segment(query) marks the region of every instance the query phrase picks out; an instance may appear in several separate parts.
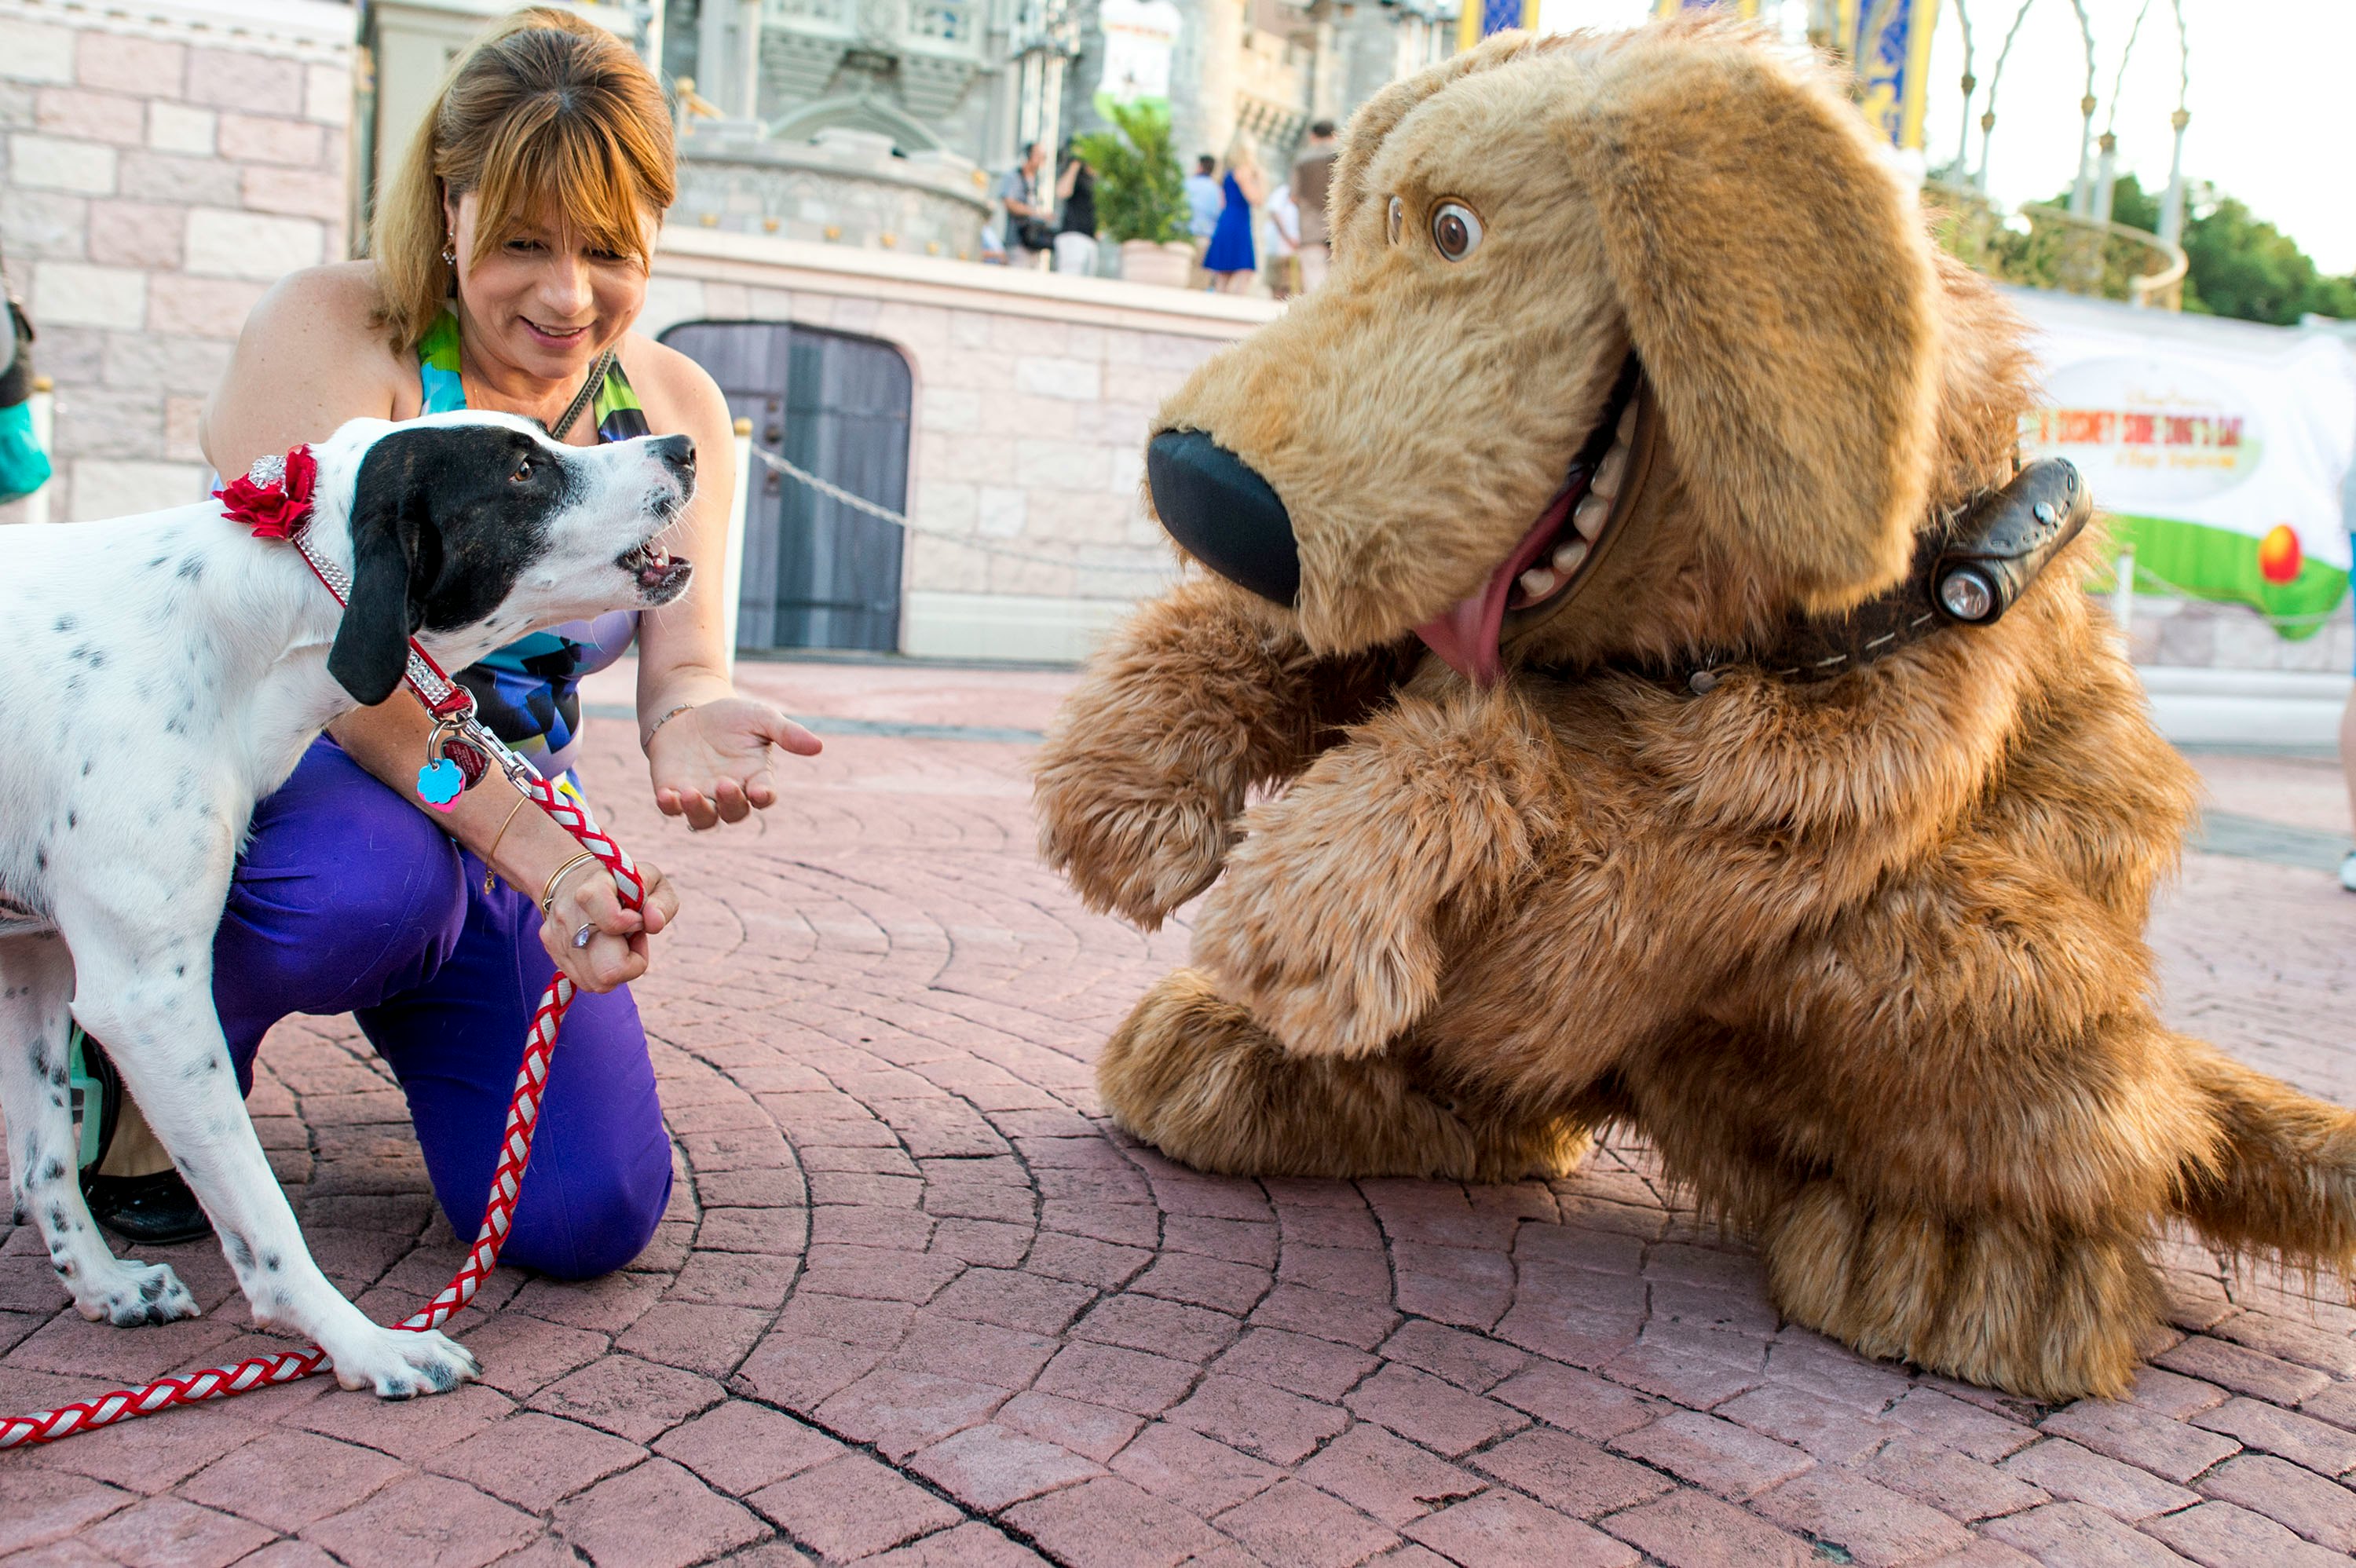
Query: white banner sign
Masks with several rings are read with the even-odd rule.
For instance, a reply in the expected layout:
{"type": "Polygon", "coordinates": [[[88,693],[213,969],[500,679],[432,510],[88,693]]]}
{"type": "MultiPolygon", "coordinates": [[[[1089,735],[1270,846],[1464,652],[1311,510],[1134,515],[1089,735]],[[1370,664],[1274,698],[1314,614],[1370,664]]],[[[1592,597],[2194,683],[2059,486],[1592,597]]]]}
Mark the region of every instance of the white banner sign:
{"type": "MultiPolygon", "coordinates": [[[[2356,451],[2356,356],[2336,336],[2105,304],[2048,293],[2007,291],[2037,329],[2034,344],[2047,396],[2023,432],[2023,454],[2067,456],[2087,475],[2097,507],[2145,526],[2176,524],[2230,533],[2269,548],[2252,556],[2263,582],[2286,587],[2305,562],[2346,573],[2351,560],[2340,490],[2356,451]]],[[[2232,585],[2221,581],[2183,585],[2232,597],[2232,585]]],[[[2207,548],[2222,560],[2229,549],[2211,539],[2207,548]]]]}

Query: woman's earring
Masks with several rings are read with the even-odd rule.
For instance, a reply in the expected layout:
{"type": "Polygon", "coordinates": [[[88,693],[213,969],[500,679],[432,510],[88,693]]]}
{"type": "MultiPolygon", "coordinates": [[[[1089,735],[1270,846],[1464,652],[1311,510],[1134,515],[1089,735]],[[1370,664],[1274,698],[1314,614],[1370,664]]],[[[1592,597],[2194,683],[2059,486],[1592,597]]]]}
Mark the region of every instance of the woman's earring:
{"type": "Polygon", "coordinates": [[[446,243],[441,253],[442,259],[445,264],[455,270],[455,259],[454,244],[446,243]]]}

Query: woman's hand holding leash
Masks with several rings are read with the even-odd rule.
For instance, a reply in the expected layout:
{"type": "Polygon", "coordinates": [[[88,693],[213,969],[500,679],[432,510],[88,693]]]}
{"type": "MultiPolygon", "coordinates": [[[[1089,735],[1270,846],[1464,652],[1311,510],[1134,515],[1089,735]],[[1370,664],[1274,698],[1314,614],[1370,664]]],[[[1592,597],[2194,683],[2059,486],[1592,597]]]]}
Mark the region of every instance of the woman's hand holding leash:
{"type": "Polygon", "coordinates": [[[663,931],[676,915],[679,902],[676,890],[655,865],[639,860],[636,867],[646,883],[642,911],[630,911],[622,905],[611,876],[591,859],[576,867],[572,861],[554,869],[541,896],[544,918],[539,939],[561,970],[583,991],[604,993],[640,977],[648,965],[648,938],[663,931]]]}
{"type": "Polygon", "coordinates": [[[776,798],[771,755],[773,746],[803,757],[819,753],[822,744],[817,737],[765,702],[730,696],[663,712],[644,739],[658,805],[666,815],[684,816],[693,830],[742,821],[752,810],[767,808],[776,798]]]}

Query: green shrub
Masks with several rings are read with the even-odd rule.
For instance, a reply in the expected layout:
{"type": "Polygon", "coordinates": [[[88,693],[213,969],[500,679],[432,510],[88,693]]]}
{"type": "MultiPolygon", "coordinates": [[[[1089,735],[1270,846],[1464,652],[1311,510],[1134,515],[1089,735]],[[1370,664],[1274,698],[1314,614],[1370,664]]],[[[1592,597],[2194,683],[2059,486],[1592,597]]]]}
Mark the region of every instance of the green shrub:
{"type": "Polygon", "coordinates": [[[1172,147],[1173,133],[1168,109],[1151,102],[1132,105],[1108,104],[1105,108],[1118,129],[1077,137],[1073,145],[1097,177],[1097,209],[1100,231],[1116,240],[1169,241],[1186,239],[1188,210],[1183,189],[1183,171],[1172,147]]]}

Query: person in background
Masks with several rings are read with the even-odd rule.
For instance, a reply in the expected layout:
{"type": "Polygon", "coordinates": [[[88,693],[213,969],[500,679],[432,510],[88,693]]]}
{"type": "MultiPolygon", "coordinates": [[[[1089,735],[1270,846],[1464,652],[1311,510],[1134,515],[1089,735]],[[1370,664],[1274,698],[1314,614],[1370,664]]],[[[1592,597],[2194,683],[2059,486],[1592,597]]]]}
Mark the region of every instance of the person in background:
{"type": "Polygon", "coordinates": [[[1194,272],[1189,286],[1203,287],[1208,283],[1203,271],[1203,259],[1217,222],[1224,201],[1220,182],[1215,175],[1216,161],[1210,154],[1199,155],[1194,172],[1184,177],[1183,188],[1189,209],[1189,233],[1194,253],[1194,272]]]}
{"type": "Polygon", "coordinates": [[[1045,165],[1045,148],[1037,141],[1025,144],[1023,162],[1001,179],[998,194],[1006,214],[1002,240],[1009,267],[1036,269],[1044,264],[1045,253],[1053,248],[1053,204],[1040,196],[1037,179],[1045,165]]]}
{"type": "Polygon", "coordinates": [[[1258,163],[1256,149],[1248,133],[1238,132],[1229,145],[1222,186],[1223,205],[1209,244],[1204,254],[1203,266],[1215,291],[1239,293],[1248,292],[1258,271],[1253,233],[1253,211],[1266,200],[1268,187],[1258,163]]]}
{"type": "Polygon", "coordinates": [[[1062,203],[1062,218],[1054,243],[1054,271],[1062,273],[1083,276],[1094,275],[1098,257],[1097,227],[1093,171],[1067,143],[1064,168],[1057,183],[1057,195],[1062,203]]]}
{"type": "Polygon", "coordinates": [[[1280,186],[1270,193],[1265,208],[1269,232],[1268,277],[1271,296],[1280,301],[1301,292],[1299,249],[1301,214],[1291,198],[1289,186],[1280,186]]]}
{"type": "Polygon", "coordinates": [[[1335,128],[1331,120],[1320,120],[1312,124],[1303,155],[1295,164],[1288,187],[1299,215],[1299,247],[1300,289],[1312,290],[1323,281],[1331,254],[1325,207],[1336,153],[1335,128]]]}

